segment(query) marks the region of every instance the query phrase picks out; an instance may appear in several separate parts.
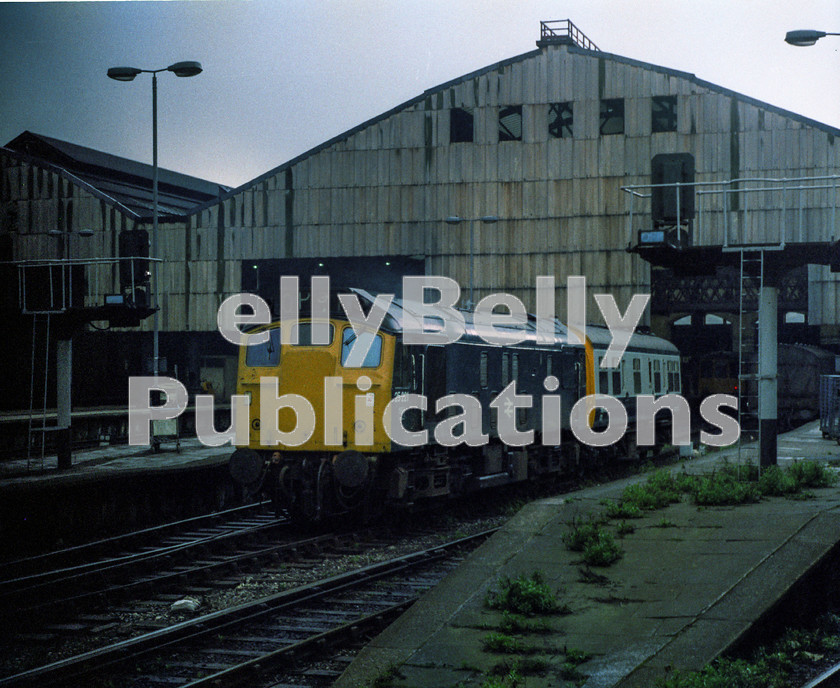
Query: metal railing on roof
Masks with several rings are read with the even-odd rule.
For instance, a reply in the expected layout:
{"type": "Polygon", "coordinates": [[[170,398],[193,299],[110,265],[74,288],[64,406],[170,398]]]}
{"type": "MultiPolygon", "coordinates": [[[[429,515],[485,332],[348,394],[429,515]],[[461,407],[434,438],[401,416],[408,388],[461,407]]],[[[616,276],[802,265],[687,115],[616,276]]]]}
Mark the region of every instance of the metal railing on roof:
{"type": "Polygon", "coordinates": [[[840,237],[838,210],[840,203],[840,174],[791,178],[756,177],[716,181],[634,185],[620,187],[629,198],[628,221],[632,244],[639,226],[647,229],[651,223],[651,202],[655,190],[671,194],[678,213],[674,226],[693,224],[692,241],[694,246],[721,245],[725,248],[731,245],[808,243],[833,241],[840,237]],[[694,196],[693,209],[690,216],[682,213],[680,189],[686,188],[694,196]]]}
{"type": "Polygon", "coordinates": [[[548,43],[555,42],[565,42],[569,41],[581,48],[588,50],[601,51],[592,41],[569,20],[540,21],[540,41],[548,43]]]}

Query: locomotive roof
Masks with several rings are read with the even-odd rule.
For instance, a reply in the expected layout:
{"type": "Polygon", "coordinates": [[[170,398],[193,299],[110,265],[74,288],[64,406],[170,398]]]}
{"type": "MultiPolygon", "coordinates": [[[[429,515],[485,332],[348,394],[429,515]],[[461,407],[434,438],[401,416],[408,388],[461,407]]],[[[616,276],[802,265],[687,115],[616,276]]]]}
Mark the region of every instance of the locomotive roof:
{"type": "MultiPolygon", "coordinates": [[[[393,333],[401,333],[408,326],[419,331],[421,327],[427,331],[443,331],[443,323],[449,316],[449,310],[430,305],[394,297],[384,318],[381,329],[393,333]],[[423,316],[430,316],[436,319],[423,321],[423,316]]],[[[671,342],[650,334],[633,333],[628,348],[637,351],[650,351],[678,355],[679,351],[671,342]]],[[[527,322],[514,325],[495,325],[496,329],[501,330],[509,329],[514,332],[525,334],[523,342],[538,343],[536,317],[529,313],[527,322]]],[[[586,325],[586,334],[595,350],[606,350],[612,340],[612,335],[607,327],[592,325],[586,325]]],[[[555,346],[581,347],[578,337],[569,337],[569,328],[556,318],[553,318],[555,346]]],[[[474,322],[473,311],[456,309],[464,319],[465,332],[460,341],[484,341],[479,334],[474,322]]],[[[371,305],[375,299],[374,295],[362,289],[355,288],[350,290],[371,305]]]]}

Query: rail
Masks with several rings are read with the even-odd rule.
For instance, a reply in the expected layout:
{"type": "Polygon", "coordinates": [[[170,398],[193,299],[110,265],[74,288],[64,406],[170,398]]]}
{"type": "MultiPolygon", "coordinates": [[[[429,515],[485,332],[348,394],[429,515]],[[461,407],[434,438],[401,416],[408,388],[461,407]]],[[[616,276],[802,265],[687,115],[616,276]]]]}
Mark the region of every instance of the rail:
{"type": "Polygon", "coordinates": [[[676,206],[676,218],[664,224],[690,231],[692,246],[708,246],[785,245],[789,243],[828,242],[840,238],[837,209],[840,198],[840,174],[791,178],[746,177],[724,181],[678,182],[659,184],[629,185],[620,188],[628,197],[628,221],[630,244],[645,243],[635,232],[655,231],[652,207],[652,199],[661,189],[661,196],[668,195],[667,189],[673,189],[672,203],[676,206]],[[693,203],[685,203],[686,193],[691,194],[693,203]],[[691,210],[684,210],[690,204],[691,210]]]}
{"type": "Polygon", "coordinates": [[[583,49],[595,51],[601,51],[598,47],[569,20],[540,21],[540,42],[545,43],[570,42],[583,49]]]}
{"type": "MultiPolygon", "coordinates": [[[[403,579],[413,569],[426,567],[453,556],[457,552],[476,546],[499,529],[491,529],[382,562],[371,564],[222,610],[213,612],[129,639],[0,679],[0,686],[41,685],[74,681],[73,685],[81,685],[85,677],[128,664],[131,672],[137,673],[140,658],[162,650],[169,659],[187,644],[208,638],[212,648],[228,642],[240,649],[242,642],[235,636],[240,628],[246,637],[252,636],[254,626],[280,613],[306,614],[305,605],[366,585],[389,579],[403,579]]],[[[283,648],[284,640],[279,636],[271,642],[275,646],[269,653],[259,653],[260,662],[255,659],[238,662],[234,659],[232,664],[213,675],[188,683],[192,685],[220,684],[231,685],[231,676],[254,670],[258,664],[264,671],[270,663],[287,654],[292,648],[283,648]]],[[[318,633],[307,644],[330,646],[331,634],[318,633]]],[[[153,660],[154,666],[165,667],[167,661],[153,660]]],[[[383,615],[381,610],[370,618],[383,615]]],[[[242,656],[242,652],[234,652],[233,656],[242,656]]],[[[360,621],[356,618],[350,628],[360,621]]],[[[188,678],[179,682],[185,684],[188,678]]]]}

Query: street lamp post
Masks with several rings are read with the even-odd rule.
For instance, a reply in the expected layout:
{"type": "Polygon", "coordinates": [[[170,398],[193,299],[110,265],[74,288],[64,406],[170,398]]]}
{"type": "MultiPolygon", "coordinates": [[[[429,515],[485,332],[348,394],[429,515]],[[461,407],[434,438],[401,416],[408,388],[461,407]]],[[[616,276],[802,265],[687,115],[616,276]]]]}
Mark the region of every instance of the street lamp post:
{"type": "Polygon", "coordinates": [[[802,47],[806,47],[814,45],[820,38],[827,36],[838,36],[840,33],[832,33],[814,30],[796,30],[786,32],[785,41],[793,46],[802,47]]]}
{"type": "MultiPolygon", "coordinates": [[[[200,63],[195,61],[185,61],[175,63],[165,68],[154,70],[149,70],[132,67],[113,67],[108,69],[107,76],[118,81],[132,81],[139,73],[152,73],[152,122],[153,144],[153,209],[152,258],[158,259],[158,177],[157,112],[157,73],[165,71],[173,72],[177,77],[193,77],[203,72],[200,63]]],[[[156,378],[159,374],[159,291],[157,275],[157,260],[152,260],[151,265],[151,277],[153,285],[153,358],[152,362],[153,374],[156,378]]]]}
{"type": "MultiPolygon", "coordinates": [[[[478,218],[477,220],[473,219],[466,220],[469,224],[469,240],[470,244],[469,253],[469,299],[467,303],[467,308],[472,308],[474,304],[474,225],[476,221],[479,221],[485,224],[492,224],[498,222],[499,218],[493,215],[486,215],[478,218]]],[[[445,219],[446,224],[457,225],[466,219],[456,215],[452,215],[445,219]]]]}

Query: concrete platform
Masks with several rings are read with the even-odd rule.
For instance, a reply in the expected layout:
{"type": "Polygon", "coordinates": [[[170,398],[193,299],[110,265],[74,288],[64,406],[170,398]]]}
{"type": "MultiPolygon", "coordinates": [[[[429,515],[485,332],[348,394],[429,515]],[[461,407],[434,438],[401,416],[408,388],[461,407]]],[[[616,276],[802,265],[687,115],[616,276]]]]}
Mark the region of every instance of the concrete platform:
{"type": "Polygon", "coordinates": [[[165,442],[158,453],[147,447],[118,445],[74,452],[71,469],[57,470],[56,455],[0,462],[0,559],[13,559],[131,530],[226,508],[241,503],[241,490],[237,490],[228,474],[227,463],[233,449],[229,447],[203,447],[196,438],[181,440],[180,452],[176,451],[174,442],[165,442]]]}
{"type": "MultiPolygon", "coordinates": [[[[737,641],[840,541],[840,487],[814,490],[814,498],[805,500],[770,498],[748,506],[699,508],[685,501],[631,521],[636,531],[620,540],[624,555],[614,566],[588,570],[597,575],[593,583],[578,554],[566,550],[560,538],[574,519],[603,511],[602,499],[616,499],[629,483],[646,479],[645,475],[529,504],[442,582],[361,651],[336,684],[340,688],[366,686],[389,667],[398,666],[403,677],[390,685],[440,688],[479,685],[493,665],[506,658],[483,651],[480,640],[500,622],[501,614],[484,609],[484,597],[502,575],[515,576],[539,571],[572,611],[570,615],[542,617],[553,631],[546,635],[529,634],[525,642],[544,648],[550,667],[546,677],[526,677],[525,687],[574,685],[557,677],[565,648],[582,650],[593,657],[577,668],[588,677],[586,688],[650,688],[671,669],[699,669],[737,641]]],[[[779,438],[779,465],[801,458],[840,462],[840,449],[835,442],[823,439],[815,422],[779,438]]],[[[738,452],[727,450],[685,462],[688,472],[706,472],[725,457],[735,460],[738,452]]]]}
{"type": "Polygon", "coordinates": [[[106,476],[124,472],[179,469],[191,466],[225,464],[233,451],[233,447],[205,447],[195,438],[181,438],[180,451],[176,451],[174,442],[163,442],[160,452],[155,452],[149,447],[114,445],[74,451],[72,457],[72,468],[65,470],[57,470],[57,455],[35,456],[29,459],[16,459],[0,462],[0,492],[10,487],[55,482],[97,480],[106,476]]]}

